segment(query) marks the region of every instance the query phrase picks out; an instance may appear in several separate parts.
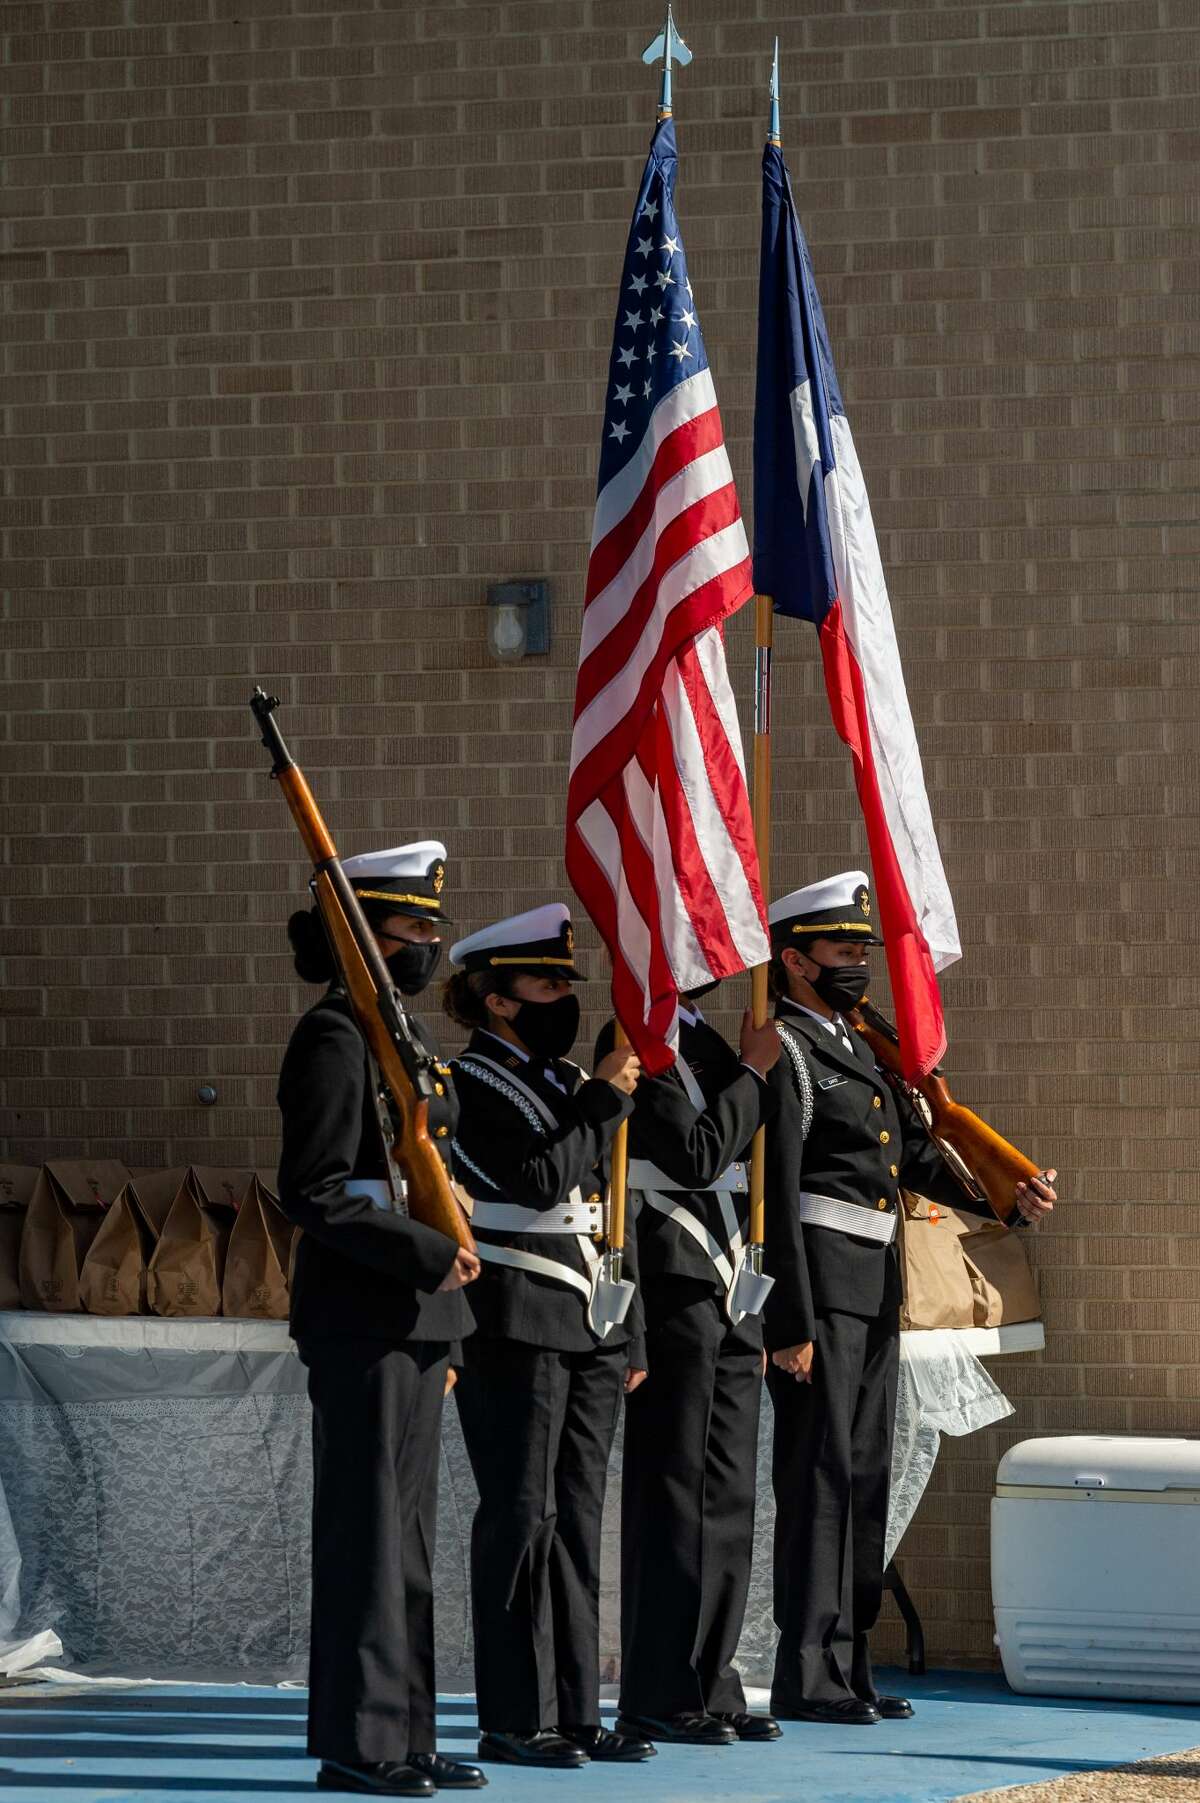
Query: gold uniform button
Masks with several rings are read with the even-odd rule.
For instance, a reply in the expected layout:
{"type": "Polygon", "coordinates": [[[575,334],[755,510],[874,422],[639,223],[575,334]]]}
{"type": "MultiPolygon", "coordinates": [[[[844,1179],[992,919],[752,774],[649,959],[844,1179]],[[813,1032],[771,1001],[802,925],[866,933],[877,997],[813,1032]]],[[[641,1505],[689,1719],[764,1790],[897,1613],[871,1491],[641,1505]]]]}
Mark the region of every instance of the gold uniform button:
{"type": "Polygon", "coordinates": [[[886,1198],[881,1197],[877,1204],[877,1211],[886,1211],[889,1205],[886,1198]]]}
{"type": "Polygon", "coordinates": [[[874,1108],[878,1109],[882,1107],[882,1102],[880,1097],[877,1095],[872,1098],[872,1104],[874,1108]]]}
{"type": "Polygon", "coordinates": [[[888,1144],[890,1141],[890,1133],[887,1129],[880,1131],[879,1138],[881,1144],[888,1144]]]}
{"type": "Polygon", "coordinates": [[[893,1178],[897,1177],[899,1174],[899,1167],[895,1164],[890,1165],[890,1173],[893,1178]]]}
{"type": "Polygon", "coordinates": [[[439,1097],[445,1095],[445,1086],[440,1082],[435,1082],[434,1087],[434,1091],[439,1097]]]}
{"type": "Polygon", "coordinates": [[[593,1192],[587,1199],[589,1205],[595,1205],[599,1203],[601,1199],[599,1192],[593,1192]]]}
{"type": "Polygon", "coordinates": [[[444,1138],[448,1136],[449,1132],[449,1128],[445,1125],[439,1125],[435,1131],[435,1137],[440,1138],[444,1138]]]}

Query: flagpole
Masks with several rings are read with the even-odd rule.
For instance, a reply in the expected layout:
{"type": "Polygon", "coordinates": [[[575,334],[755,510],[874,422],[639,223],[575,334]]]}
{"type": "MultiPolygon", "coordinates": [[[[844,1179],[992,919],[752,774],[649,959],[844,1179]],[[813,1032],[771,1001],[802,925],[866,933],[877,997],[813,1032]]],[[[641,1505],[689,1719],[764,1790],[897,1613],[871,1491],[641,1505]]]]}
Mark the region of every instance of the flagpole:
{"type": "MultiPolygon", "coordinates": [[[[626,1209],[628,1166],[628,1119],[622,1121],[612,1142],[606,1229],[605,1276],[613,1282],[621,1281],[626,1231],[626,1209]]],[[[668,4],[662,33],[646,48],[642,60],[650,65],[661,56],[664,64],[657,117],[659,123],[672,116],[672,61],[676,60],[685,65],[693,59],[691,53],[674,26],[671,4],[668,4]]],[[[624,1027],[614,1011],[614,1049],[629,1045],[629,1039],[624,1027]]]]}
{"type": "MultiPolygon", "coordinates": [[[[622,1274],[625,1232],[628,1162],[628,1117],[622,1120],[612,1143],[608,1204],[606,1226],[608,1274],[612,1281],[620,1281],[622,1274]]],[[[628,1036],[619,1019],[614,1017],[614,1050],[629,1045],[628,1036]]]]}
{"type": "MultiPolygon", "coordinates": [[[[773,597],[759,594],[755,598],[754,774],[752,807],[758,862],[765,904],[770,904],[771,790],[771,667],[773,639],[773,597]]],[[[760,1127],[753,1137],[751,1149],[750,1200],[747,1258],[752,1272],[762,1274],[765,1233],[765,1127],[760,1127]]],[[[753,967],[751,1000],[754,1025],[761,1026],[766,1022],[769,1004],[768,964],[753,967]]],[[[776,37],[770,87],[769,143],[780,145],[778,41],[776,37]]]]}
{"type": "MultiPolygon", "coordinates": [[[[755,664],[753,786],[752,810],[760,876],[765,903],[769,905],[770,889],[771,800],[771,666],[773,631],[773,598],[760,594],[755,596],[755,664]]],[[[765,1232],[765,1127],[758,1127],[751,1145],[750,1208],[747,1255],[751,1270],[761,1275],[765,1232]]],[[[769,1002],[767,962],[752,967],[752,1015],[755,1026],[762,1026],[767,1020],[769,1002]]]]}

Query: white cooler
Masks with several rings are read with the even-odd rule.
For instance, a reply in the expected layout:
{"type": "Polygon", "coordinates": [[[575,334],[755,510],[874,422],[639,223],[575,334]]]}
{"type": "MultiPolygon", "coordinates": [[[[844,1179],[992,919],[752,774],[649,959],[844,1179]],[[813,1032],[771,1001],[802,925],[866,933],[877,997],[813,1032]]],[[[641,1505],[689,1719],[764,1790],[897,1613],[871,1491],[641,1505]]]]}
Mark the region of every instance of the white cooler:
{"type": "Polygon", "coordinates": [[[1075,1436],[1029,1440],[1014,1447],[1000,1461],[991,1524],[992,1588],[997,1637],[1007,1681],[1018,1692],[1183,1702],[1200,1700],[1200,1439],[1075,1436]]]}

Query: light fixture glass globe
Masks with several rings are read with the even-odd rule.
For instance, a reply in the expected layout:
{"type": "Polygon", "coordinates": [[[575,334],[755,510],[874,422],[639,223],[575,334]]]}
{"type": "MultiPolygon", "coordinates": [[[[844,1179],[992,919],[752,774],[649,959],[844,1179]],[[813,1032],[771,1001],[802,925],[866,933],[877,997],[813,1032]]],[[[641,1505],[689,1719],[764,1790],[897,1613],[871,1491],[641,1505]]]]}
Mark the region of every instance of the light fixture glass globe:
{"type": "Polygon", "coordinates": [[[489,641],[493,654],[498,660],[510,661],[520,659],[524,654],[527,640],[525,614],[527,608],[521,604],[506,601],[489,607],[489,641]]]}

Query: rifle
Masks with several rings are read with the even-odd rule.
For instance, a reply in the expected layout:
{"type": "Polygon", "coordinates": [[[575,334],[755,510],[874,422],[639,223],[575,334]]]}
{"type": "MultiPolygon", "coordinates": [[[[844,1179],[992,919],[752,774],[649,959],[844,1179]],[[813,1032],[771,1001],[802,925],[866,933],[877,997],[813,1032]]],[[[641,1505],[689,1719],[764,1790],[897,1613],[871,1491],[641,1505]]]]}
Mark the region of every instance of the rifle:
{"type": "Polygon", "coordinates": [[[435,1063],[417,1036],[337,854],[336,848],[305,778],[290,755],[273,716],[280,701],[257,686],[249,704],[272,758],[271,777],[279,783],[314,867],[313,890],[355,1017],[383,1081],[381,1119],[386,1121],[385,1148],[391,1136],[389,1170],[398,1165],[407,1181],[408,1211],[412,1218],[442,1233],[462,1247],[474,1251],[474,1242],[465,1212],[453,1192],[447,1171],[428,1131],[429,1098],[439,1091],[435,1063]]]}
{"type": "Polygon", "coordinates": [[[931,1136],[946,1146],[974,1180],[998,1218],[1006,1224],[1016,1209],[1015,1184],[1042,1175],[1040,1169],[989,1126],[978,1115],[954,1100],[939,1066],[916,1082],[904,1079],[898,1052],[898,1034],[890,1022],[865,999],[850,1015],[851,1023],[869,1045],[878,1064],[890,1070],[923,1099],[930,1117],[928,1125],[931,1136]]]}

